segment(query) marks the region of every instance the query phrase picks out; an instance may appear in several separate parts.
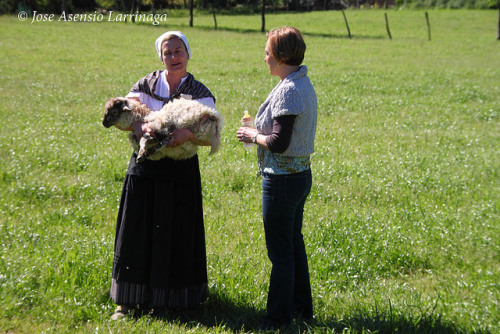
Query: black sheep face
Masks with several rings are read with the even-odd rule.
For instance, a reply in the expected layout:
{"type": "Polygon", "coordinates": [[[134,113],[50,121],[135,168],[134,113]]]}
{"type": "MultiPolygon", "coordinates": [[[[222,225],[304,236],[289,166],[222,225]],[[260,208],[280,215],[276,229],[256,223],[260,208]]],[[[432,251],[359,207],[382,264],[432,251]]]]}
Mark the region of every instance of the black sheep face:
{"type": "Polygon", "coordinates": [[[124,110],[130,110],[127,100],[118,98],[113,98],[106,103],[104,116],[103,121],[103,126],[107,128],[111,127],[118,122],[124,110]]]}

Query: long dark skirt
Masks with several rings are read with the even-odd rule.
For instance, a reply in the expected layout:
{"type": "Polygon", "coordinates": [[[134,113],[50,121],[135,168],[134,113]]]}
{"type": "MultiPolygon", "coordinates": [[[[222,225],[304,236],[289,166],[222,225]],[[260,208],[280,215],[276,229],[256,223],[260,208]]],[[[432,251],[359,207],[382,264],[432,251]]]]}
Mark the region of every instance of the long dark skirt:
{"type": "Polygon", "coordinates": [[[124,182],[117,220],[114,259],[112,277],[111,297],[117,305],[146,305],[154,307],[188,307],[198,305],[207,298],[207,275],[205,241],[202,202],[201,181],[197,156],[187,160],[179,161],[164,159],[158,162],[147,161],[145,165],[141,166],[133,164],[134,155],[124,182]]]}

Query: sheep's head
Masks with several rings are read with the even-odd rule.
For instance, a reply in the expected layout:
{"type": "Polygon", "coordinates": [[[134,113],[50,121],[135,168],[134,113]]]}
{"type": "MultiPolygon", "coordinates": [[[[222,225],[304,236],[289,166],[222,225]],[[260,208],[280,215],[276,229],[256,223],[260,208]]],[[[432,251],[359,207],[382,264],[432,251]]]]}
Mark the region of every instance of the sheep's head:
{"type": "Polygon", "coordinates": [[[124,127],[122,128],[127,128],[127,124],[119,124],[126,120],[124,118],[122,121],[122,116],[124,112],[130,112],[132,109],[129,104],[130,100],[122,97],[115,97],[117,98],[112,98],[106,102],[104,115],[103,120],[103,126],[107,128],[111,127],[111,126],[115,125],[119,128],[124,127]]]}

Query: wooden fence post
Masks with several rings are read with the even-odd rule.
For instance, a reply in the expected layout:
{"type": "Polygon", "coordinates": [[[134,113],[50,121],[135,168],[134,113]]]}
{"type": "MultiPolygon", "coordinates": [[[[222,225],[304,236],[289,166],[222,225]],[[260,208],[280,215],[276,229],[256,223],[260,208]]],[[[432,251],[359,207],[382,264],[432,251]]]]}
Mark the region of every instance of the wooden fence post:
{"type": "Polygon", "coordinates": [[[425,15],[427,25],[428,33],[428,39],[430,42],[431,38],[431,31],[429,17],[428,13],[426,10],[425,15]]]}
{"type": "Polygon", "coordinates": [[[261,17],[261,32],[265,32],[265,0],[262,0],[261,17]]]}
{"type": "Polygon", "coordinates": [[[193,27],[193,14],[194,0],[190,0],[189,5],[190,18],[189,22],[189,26],[192,27],[193,27]]]}
{"type": "Polygon", "coordinates": [[[349,38],[353,38],[351,36],[351,34],[349,26],[344,10],[342,8],[342,12],[344,19],[347,29],[349,38]]]}
{"type": "Polygon", "coordinates": [[[383,13],[385,14],[385,19],[387,32],[390,39],[392,40],[392,38],[389,26],[388,18],[387,13],[383,13]]]}
{"type": "Polygon", "coordinates": [[[500,40],[500,0],[497,0],[498,12],[498,23],[497,36],[497,40],[500,40]]]}
{"type": "Polygon", "coordinates": [[[213,15],[214,23],[215,30],[217,30],[217,23],[216,16],[215,3],[213,3],[212,6],[213,15]]]}

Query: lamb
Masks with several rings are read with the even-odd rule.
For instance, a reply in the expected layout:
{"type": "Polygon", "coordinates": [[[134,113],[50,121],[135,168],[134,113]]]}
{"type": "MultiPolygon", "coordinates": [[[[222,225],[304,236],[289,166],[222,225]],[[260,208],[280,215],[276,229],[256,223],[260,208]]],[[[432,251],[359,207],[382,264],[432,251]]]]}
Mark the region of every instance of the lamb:
{"type": "Polygon", "coordinates": [[[211,149],[210,154],[217,152],[220,146],[220,135],[223,125],[223,118],[219,112],[195,100],[191,100],[189,95],[182,95],[181,98],[169,102],[159,111],[152,111],[149,107],[134,100],[121,97],[112,98],[106,102],[103,122],[103,126],[107,128],[114,126],[121,130],[128,130],[135,121],[147,122],[155,134],[156,138],[146,134],[139,140],[132,131],[128,137],[131,144],[137,154],[136,162],[141,163],[146,159],[157,160],[167,157],[176,160],[188,159],[196,154],[198,146],[188,140],[181,145],[174,147],[166,147],[170,141],[170,133],[174,130],[180,128],[189,128],[198,140],[211,142],[211,149]]]}

